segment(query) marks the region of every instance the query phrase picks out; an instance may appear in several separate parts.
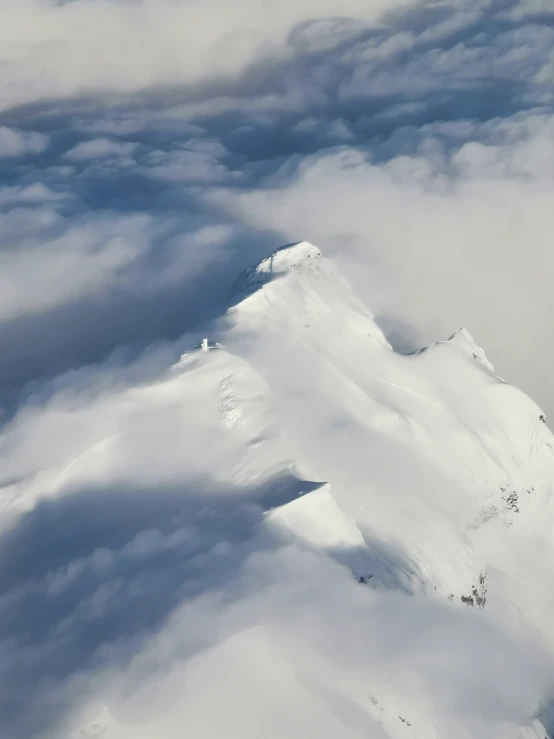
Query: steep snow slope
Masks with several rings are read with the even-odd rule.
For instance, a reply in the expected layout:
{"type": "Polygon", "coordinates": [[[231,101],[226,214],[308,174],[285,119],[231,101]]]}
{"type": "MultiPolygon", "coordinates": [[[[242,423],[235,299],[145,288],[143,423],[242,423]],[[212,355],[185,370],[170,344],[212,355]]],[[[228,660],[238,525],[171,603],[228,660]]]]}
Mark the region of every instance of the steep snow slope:
{"type": "Polygon", "coordinates": [[[353,296],[350,288],[310,244],[300,243],[286,247],[239,278],[237,293],[227,318],[232,327],[225,330],[225,344],[248,359],[267,380],[283,410],[284,426],[310,476],[330,482],[334,497],[361,529],[366,538],[403,553],[405,561],[398,571],[398,583],[407,589],[469,596],[486,568],[476,543],[483,536],[503,536],[502,526],[519,525],[521,517],[542,517],[548,507],[549,489],[554,470],[553,439],[534,402],[496,376],[485,355],[465,330],[410,357],[393,353],[370,312],[353,296]]]}
{"type": "MultiPolygon", "coordinates": [[[[75,737],[114,739],[240,737],[244,739],[305,737],[455,739],[545,738],[539,715],[554,692],[554,576],[552,485],[554,478],[554,440],[537,405],[501,379],[466,329],[407,357],[394,353],[370,311],[314,245],[302,242],[285,246],[238,277],[227,314],[207,328],[204,341],[186,337],[151,369],[136,371],[107,386],[100,370],[67,395],[49,387],[1,430],[0,441],[4,552],[20,575],[14,581],[9,568],[0,571],[8,595],[0,606],[1,623],[10,623],[31,604],[57,616],[50,625],[63,701],[52,687],[32,696],[24,733],[7,720],[2,728],[12,737],[75,737]],[[43,519],[60,541],[68,541],[65,520],[84,533],[31,565],[25,542],[44,529],[43,519]],[[78,659],[70,644],[82,644],[78,659]],[[43,725],[41,716],[58,716],[43,725]]],[[[38,686],[54,679],[37,631],[22,622],[19,636],[4,646],[14,668],[4,701],[27,706],[17,687],[30,672],[38,686]],[[21,638],[26,652],[12,651],[21,638]]]]}
{"type": "MultiPolygon", "coordinates": [[[[552,436],[540,419],[542,412],[530,399],[495,376],[493,367],[465,329],[457,332],[446,342],[440,342],[412,356],[401,356],[392,352],[371,314],[352,294],[349,286],[331,270],[314,247],[302,243],[284,248],[255,268],[248,269],[238,282],[239,288],[264,283],[263,289],[237,296],[237,304],[229,311],[234,321],[233,334],[242,334],[254,344],[267,343],[267,336],[287,354],[287,361],[279,365],[279,373],[289,365],[289,358],[300,352],[311,358],[315,352],[325,360],[317,378],[324,388],[340,379],[350,394],[371,403],[375,413],[362,415],[364,425],[413,444],[422,452],[425,439],[433,445],[429,452],[450,472],[454,464],[467,479],[477,475],[482,482],[487,478],[485,472],[519,485],[544,479],[543,470],[551,471],[553,458],[552,436]],[[467,455],[460,454],[459,442],[468,449],[467,455]],[[278,265],[272,272],[268,264],[278,265]]],[[[343,393],[334,390],[337,399],[344,404],[343,393]]],[[[228,342],[236,339],[226,336],[228,342]]]]}

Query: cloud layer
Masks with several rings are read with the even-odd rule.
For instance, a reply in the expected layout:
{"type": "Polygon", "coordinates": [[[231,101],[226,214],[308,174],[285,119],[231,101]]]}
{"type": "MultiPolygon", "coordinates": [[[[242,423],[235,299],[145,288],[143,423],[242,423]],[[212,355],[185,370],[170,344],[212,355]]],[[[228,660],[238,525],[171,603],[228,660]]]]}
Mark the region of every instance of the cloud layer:
{"type": "Polygon", "coordinates": [[[340,15],[363,22],[375,20],[391,4],[382,0],[366,3],[361,0],[305,0],[301,2],[263,3],[258,0],[242,0],[240,10],[221,0],[200,3],[177,0],[141,0],[129,3],[122,0],[73,0],[66,2],[51,0],[7,0],[4,9],[6,22],[0,36],[4,67],[3,82],[0,86],[0,105],[3,109],[47,98],[65,98],[69,96],[110,92],[130,92],[151,86],[190,84],[234,78],[253,62],[288,55],[286,37],[299,24],[307,19],[340,15]]]}

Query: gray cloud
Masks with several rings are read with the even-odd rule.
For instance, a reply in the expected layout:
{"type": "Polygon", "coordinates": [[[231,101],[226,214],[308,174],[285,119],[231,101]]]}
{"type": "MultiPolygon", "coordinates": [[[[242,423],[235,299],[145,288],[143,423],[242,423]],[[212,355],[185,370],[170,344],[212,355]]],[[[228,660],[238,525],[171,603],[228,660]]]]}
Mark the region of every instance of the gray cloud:
{"type": "Polygon", "coordinates": [[[132,152],[135,147],[133,143],[126,142],[120,143],[104,138],[101,138],[88,141],[81,141],[64,155],[69,159],[80,161],[95,160],[107,158],[127,157],[132,152]]]}
{"type": "Polygon", "coordinates": [[[24,132],[4,126],[0,126],[0,158],[5,158],[18,157],[25,154],[38,154],[45,150],[48,144],[48,137],[43,134],[32,132],[24,132]]]}
{"type": "Polygon", "coordinates": [[[103,0],[100,9],[83,0],[61,3],[50,0],[6,0],[4,9],[5,25],[0,40],[3,51],[4,82],[0,87],[0,109],[45,99],[103,92],[126,92],[162,84],[181,84],[223,78],[231,79],[259,57],[268,58],[287,56],[286,42],[287,34],[299,23],[313,16],[332,16],[338,13],[367,21],[375,19],[391,6],[389,1],[377,0],[367,3],[357,0],[305,0],[301,3],[281,3],[269,6],[256,0],[243,0],[240,12],[222,0],[215,0],[201,5],[163,0],[127,3],[119,0],[103,0]],[[103,33],[106,23],[111,29],[109,34],[103,33]]]}

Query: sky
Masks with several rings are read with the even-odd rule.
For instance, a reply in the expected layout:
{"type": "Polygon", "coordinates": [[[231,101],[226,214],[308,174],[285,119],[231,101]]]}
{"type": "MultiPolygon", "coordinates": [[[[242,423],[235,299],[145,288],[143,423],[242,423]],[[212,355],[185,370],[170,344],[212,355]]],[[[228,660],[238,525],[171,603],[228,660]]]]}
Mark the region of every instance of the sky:
{"type": "MultiPolygon", "coordinates": [[[[121,494],[113,507],[109,485],[58,504],[48,500],[29,512],[1,545],[16,558],[20,588],[6,566],[0,576],[11,593],[0,612],[5,631],[24,634],[29,648],[19,652],[9,640],[2,646],[18,665],[4,708],[14,739],[48,736],[64,707],[99,678],[79,673],[77,666],[96,659],[102,677],[105,662],[135,659],[135,638],[177,608],[184,609],[138,660],[133,680],[177,643],[187,655],[209,641],[221,608],[246,632],[252,625],[250,612],[271,613],[276,597],[298,606],[293,582],[299,561],[285,553],[265,561],[266,543],[251,561],[248,536],[261,517],[260,507],[243,501],[240,491],[222,500],[220,479],[205,481],[197,452],[214,433],[207,420],[194,444],[180,417],[157,397],[128,388],[152,381],[185,348],[180,337],[222,313],[238,272],[285,243],[307,239],[338,264],[398,352],[409,352],[467,327],[502,377],[524,389],[549,414],[554,412],[550,373],[554,372],[554,293],[552,289],[554,212],[554,13],[551,0],[193,0],[1,0],[0,51],[0,410],[3,487],[33,476],[37,487],[55,485],[42,468],[69,463],[73,451],[139,422],[134,448],[120,447],[108,476],[121,491],[161,484],[155,507],[146,495],[138,511],[133,496],[121,494]],[[104,652],[91,614],[113,599],[119,604],[103,627],[113,636],[115,657],[104,652]],[[240,544],[236,557],[196,574],[197,555],[225,561],[222,532],[240,544]],[[208,585],[213,588],[228,571],[240,573],[231,591],[188,602],[208,585]],[[141,436],[140,421],[150,407],[162,408],[160,426],[141,436]],[[207,489],[219,506],[216,519],[204,521],[201,500],[207,489]],[[138,614],[135,599],[157,587],[149,612],[138,614]],[[174,492],[184,475],[191,492],[185,508],[174,492]],[[58,610],[47,611],[52,593],[68,593],[58,610]],[[110,519],[95,518],[99,498],[110,508],[110,519]],[[70,535],[92,522],[88,540],[70,535]],[[190,623],[193,634],[181,644],[182,623],[190,623]],[[35,708],[20,720],[26,695],[35,708]],[[28,694],[30,673],[41,687],[28,694]],[[138,447],[144,456],[138,468],[133,457],[138,447]],[[147,533],[154,519],[163,534],[147,533]],[[36,603],[48,617],[35,618],[36,603]],[[35,563],[47,554],[43,573],[35,563]],[[60,548],[49,549],[52,532],[60,548]]],[[[494,694],[494,677],[504,669],[490,662],[481,689],[491,691],[473,730],[486,736],[486,711],[525,713],[534,698],[524,687],[538,678],[526,642],[510,654],[514,684],[501,697],[494,694]]],[[[372,617],[369,608],[391,609],[391,630],[381,647],[392,652],[402,633],[402,608],[377,596],[357,605],[345,646],[346,671],[360,669],[355,652],[360,625],[372,617]]],[[[334,659],[325,646],[344,628],[343,616],[328,623],[301,623],[292,638],[298,645],[310,634],[323,659],[334,659]]],[[[477,645],[492,639],[491,659],[510,637],[483,623],[477,645]]],[[[333,563],[301,559],[302,566],[318,568],[341,588],[333,563]]],[[[437,678],[423,647],[413,658],[431,682],[437,678]]],[[[443,634],[438,640],[454,661],[465,657],[443,634]]],[[[433,619],[420,617],[423,645],[432,639],[433,619]]],[[[125,706],[128,678],[110,674],[125,706]]],[[[331,607],[328,592],[314,583],[313,601],[331,607]]],[[[476,646],[463,664],[467,682],[480,652],[476,646]]],[[[223,468],[237,450],[221,446],[223,468]]],[[[462,696],[454,712],[466,711],[462,696]]],[[[394,680],[383,673],[367,679],[394,680]]]]}

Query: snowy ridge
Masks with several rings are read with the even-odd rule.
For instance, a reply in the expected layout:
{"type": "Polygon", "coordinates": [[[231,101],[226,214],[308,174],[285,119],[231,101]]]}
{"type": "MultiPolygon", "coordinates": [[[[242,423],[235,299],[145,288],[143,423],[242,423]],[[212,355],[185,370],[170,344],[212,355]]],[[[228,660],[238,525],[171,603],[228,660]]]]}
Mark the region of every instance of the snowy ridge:
{"type": "MultiPolygon", "coordinates": [[[[464,515],[468,532],[498,518],[508,529],[523,515],[531,514],[537,497],[544,498],[553,462],[550,446],[551,433],[540,420],[541,410],[522,393],[508,385],[499,384],[491,364],[466,328],[410,357],[395,355],[374,321],[372,313],[355,298],[350,287],[312,245],[301,243],[280,250],[244,274],[255,277],[258,288],[254,294],[240,299],[231,311],[234,321],[232,332],[264,346],[279,347],[278,357],[287,357],[287,365],[278,362],[278,379],[255,349],[249,359],[267,376],[281,385],[286,374],[286,393],[304,393],[296,381],[293,358],[305,355],[308,362],[316,361],[319,390],[340,412],[341,422],[367,438],[367,445],[383,446],[399,460],[410,450],[406,470],[413,465],[412,459],[433,460],[453,488],[460,488],[457,506],[476,506],[464,515]],[[315,279],[312,270],[303,268],[314,255],[317,260],[317,274],[324,277],[315,279]],[[266,275],[280,274],[278,281],[265,281],[266,275]]],[[[410,564],[384,563],[377,552],[366,575],[412,592],[439,593],[469,600],[487,567],[461,528],[457,535],[445,534],[441,541],[436,537],[442,526],[421,534],[428,543],[406,552],[410,564]]],[[[350,474],[337,459],[331,467],[320,459],[314,465],[317,477],[332,481],[336,521],[344,514],[374,531],[377,543],[386,532],[401,550],[406,550],[406,539],[399,540],[394,532],[402,520],[402,507],[392,517],[379,514],[384,502],[382,498],[373,499],[369,490],[357,494],[347,481],[350,474]],[[374,515],[387,523],[375,530],[374,515]]],[[[317,520],[317,507],[308,498],[303,504],[317,520]]],[[[303,412],[294,406],[292,417],[303,412]]],[[[286,510],[287,521],[294,511],[286,510]]]]}
{"type": "Polygon", "coordinates": [[[358,577],[365,577],[373,569],[370,553],[361,533],[354,522],[345,515],[331,495],[329,485],[325,485],[267,513],[267,521],[271,528],[279,530],[295,538],[310,547],[330,553],[343,563],[347,563],[352,572],[358,577]]]}
{"type": "Polygon", "coordinates": [[[412,352],[412,355],[420,354],[429,350],[435,347],[446,346],[455,346],[481,364],[492,373],[494,373],[494,367],[487,358],[483,349],[477,345],[471,333],[466,328],[462,328],[455,332],[445,341],[439,341],[412,352]]]}
{"type": "Polygon", "coordinates": [[[463,328],[453,334],[447,341],[455,343],[459,346],[492,373],[494,373],[494,368],[487,358],[483,349],[476,344],[472,336],[467,329],[463,328]]]}

